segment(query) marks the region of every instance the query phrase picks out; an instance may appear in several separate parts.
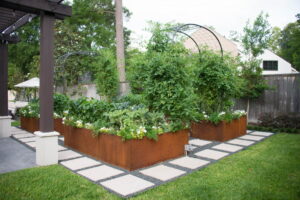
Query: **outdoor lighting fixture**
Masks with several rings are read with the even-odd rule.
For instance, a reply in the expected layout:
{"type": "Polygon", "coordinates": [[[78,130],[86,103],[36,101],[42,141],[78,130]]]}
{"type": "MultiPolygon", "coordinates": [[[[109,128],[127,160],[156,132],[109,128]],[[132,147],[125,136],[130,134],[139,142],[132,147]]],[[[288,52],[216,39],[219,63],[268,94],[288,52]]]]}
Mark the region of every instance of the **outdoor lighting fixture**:
{"type": "Polygon", "coordinates": [[[33,15],[29,15],[28,22],[31,22],[33,17],[31,16],[33,15]]]}

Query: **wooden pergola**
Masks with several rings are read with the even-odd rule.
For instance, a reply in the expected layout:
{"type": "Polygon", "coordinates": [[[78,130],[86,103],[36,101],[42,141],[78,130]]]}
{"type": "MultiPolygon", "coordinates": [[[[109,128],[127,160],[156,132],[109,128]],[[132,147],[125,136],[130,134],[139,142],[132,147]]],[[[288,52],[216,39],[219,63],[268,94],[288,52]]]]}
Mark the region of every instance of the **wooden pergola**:
{"type": "MultiPolygon", "coordinates": [[[[0,98],[0,120],[8,116],[8,49],[8,45],[20,41],[17,35],[12,33],[19,28],[32,20],[32,18],[41,16],[40,25],[40,95],[39,93],[40,101],[40,133],[36,135],[42,135],[42,134],[50,136],[49,133],[54,132],[53,121],[53,84],[54,62],[53,50],[54,46],[54,25],[55,19],[63,19],[66,17],[71,16],[72,10],[70,6],[61,4],[62,0],[1,0],[0,3],[0,98]]],[[[6,131],[1,129],[0,131],[6,131]]],[[[37,155],[39,150],[37,149],[37,155]]]]}

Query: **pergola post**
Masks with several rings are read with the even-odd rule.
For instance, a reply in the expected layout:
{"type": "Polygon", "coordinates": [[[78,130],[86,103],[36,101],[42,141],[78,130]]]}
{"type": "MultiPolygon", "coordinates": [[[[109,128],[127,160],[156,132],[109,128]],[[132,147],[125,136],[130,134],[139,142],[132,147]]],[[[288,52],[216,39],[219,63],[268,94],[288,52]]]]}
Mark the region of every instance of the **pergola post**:
{"type": "Polygon", "coordinates": [[[10,122],[11,117],[9,116],[8,109],[8,58],[8,46],[7,44],[8,42],[4,40],[0,40],[0,138],[7,137],[11,136],[10,129],[11,124],[10,126],[11,120],[10,122]]]}
{"type": "Polygon", "coordinates": [[[40,41],[40,87],[39,91],[40,103],[40,131],[34,132],[37,137],[36,152],[36,161],[38,165],[47,165],[54,164],[58,163],[58,133],[54,131],[53,120],[53,85],[54,63],[53,48],[54,50],[54,25],[55,19],[54,15],[44,14],[46,13],[41,13],[41,19],[40,26],[41,30],[40,41]]]}

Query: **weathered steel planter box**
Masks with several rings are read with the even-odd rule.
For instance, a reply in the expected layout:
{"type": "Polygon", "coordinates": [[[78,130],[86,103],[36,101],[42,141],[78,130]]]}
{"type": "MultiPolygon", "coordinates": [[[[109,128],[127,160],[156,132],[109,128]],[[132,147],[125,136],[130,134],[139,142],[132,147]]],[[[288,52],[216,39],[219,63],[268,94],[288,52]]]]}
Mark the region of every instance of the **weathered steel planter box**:
{"type": "MultiPolygon", "coordinates": [[[[25,117],[21,116],[20,118],[21,124],[21,128],[29,132],[33,132],[32,133],[39,130],[39,118],[25,117]]],[[[62,119],[60,118],[56,118],[58,119],[54,119],[54,130],[58,132],[62,135],[64,134],[64,124],[62,124],[62,119]]]]}
{"type": "Polygon", "coordinates": [[[65,130],[65,126],[62,122],[62,118],[57,118],[55,119],[54,120],[54,129],[55,131],[60,133],[60,135],[64,135],[65,130]]]}
{"type": "Polygon", "coordinates": [[[95,158],[131,171],[137,169],[149,166],[159,162],[178,157],[184,155],[184,145],[188,143],[188,130],[183,130],[172,133],[166,133],[159,135],[157,141],[149,139],[145,137],[141,140],[135,139],[125,141],[119,136],[107,134],[101,134],[95,138],[90,130],[82,128],[75,128],[70,126],[66,126],[64,144],[67,146],[89,155],[95,158]]]}
{"type": "Polygon", "coordinates": [[[33,132],[32,133],[39,130],[39,119],[37,118],[29,117],[25,117],[21,116],[20,119],[21,124],[21,128],[29,132],[33,132]]]}
{"type": "Polygon", "coordinates": [[[191,137],[193,137],[207,140],[222,141],[226,141],[246,134],[247,119],[246,116],[244,116],[240,118],[228,123],[223,121],[216,125],[212,123],[206,121],[202,121],[198,123],[193,122],[191,126],[191,137]]]}

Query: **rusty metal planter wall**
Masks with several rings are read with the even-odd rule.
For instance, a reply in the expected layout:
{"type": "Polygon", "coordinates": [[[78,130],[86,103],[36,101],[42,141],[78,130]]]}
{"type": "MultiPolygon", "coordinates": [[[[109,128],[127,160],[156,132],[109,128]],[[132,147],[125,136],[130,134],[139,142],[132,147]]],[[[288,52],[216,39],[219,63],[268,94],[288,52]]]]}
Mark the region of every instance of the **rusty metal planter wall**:
{"type": "Polygon", "coordinates": [[[65,126],[62,122],[62,118],[57,118],[55,119],[54,120],[54,129],[55,131],[60,133],[60,135],[64,135],[64,131],[65,127],[63,126],[65,126]]]}
{"type": "Polygon", "coordinates": [[[247,119],[246,116],[244,116],[240,118],[228,123],[223,121],[216,125],[210,122],[204,121],[198,122],[200,123],[192,122],[191,129],[191,137],[193,137],[207,140],[222,141],[226,141],[246,134],[247,119]]]}
{"type": "MultiPolygon", "coordinates": [[[[20,118],[21,124],[21,128],[29,132],[32,132],[39,131],[39,118],[27,117],[25,117],[21,116],[20,118]]],[[[58,119],[54,119],[54,130],[58,132],[62,135],[64,134],[64,124],[62,124],[62,119],[60,118],[56,118],[58,119]]]]}
{"type": "Polygon", "coordinates": [[[76,128],[69,126],[65,126],[65,145],[95,158],[131,171],[140,168],[149,166],[159,162],[178,157],[184,155],[184,145],[188,143],[188,130],[181,130],[174,133],[166,133],[159,135],[157,141],[149,139],[145,137],[141,140],[135,139],[125,141],[119,136],[107,134],[101,134],[95,137],[93,136],[91,131],[83,128],[76,128]]]}
{"type": "Polygon", "coordinates": [[[29,132],[33,132],[32,133],[39,130],[39,120],[38,118],[28,117],[22,117],[21,115],[20,119],[21,123],[21,128],[29,132]]]}

